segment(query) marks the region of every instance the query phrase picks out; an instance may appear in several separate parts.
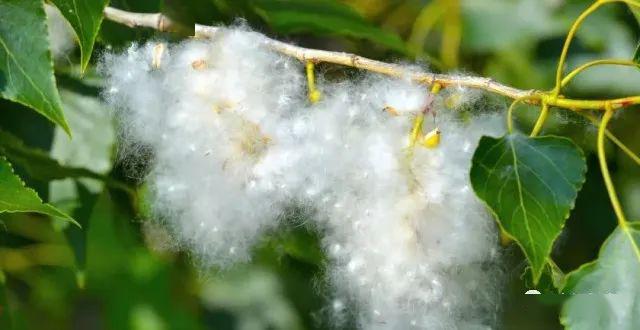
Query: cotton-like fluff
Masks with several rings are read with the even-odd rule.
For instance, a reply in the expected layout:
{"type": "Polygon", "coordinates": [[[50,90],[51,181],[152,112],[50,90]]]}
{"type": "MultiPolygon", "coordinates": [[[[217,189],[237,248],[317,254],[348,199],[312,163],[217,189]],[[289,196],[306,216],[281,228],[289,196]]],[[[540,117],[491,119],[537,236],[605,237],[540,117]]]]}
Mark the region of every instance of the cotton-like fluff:
{"type": "Polygon", "coordinates": [[[273,128],[279,117],[291,109],[292,100],[305,97],[300,89],[303,79],[298,72],[299,67],[289,60],[268,52],[256,51],[256,45],[261,42],[260,37],[241,30],[228,30],[214,42],[189,41],[166,49],[163,44],[133,45],[124,55],[106,55],[102,65],[103,71],[107,73],[109,86],[105,97],[115,106],[127,144],[123,145],[125,153],[136,153],[141,145],[153,151],[153,166],[147,179],[152,193],[154,211],[161,216],[185,244],[204,262],[225,267],[236,261],[248,259],[251,246],[261,232],[273,226],[283,209],[281,205],[290,201],[280,197],[279,187],[272,182],[260,183],[270,189],[253,189],[257,184],[252,169],[272,142],[268,130],[273,128]]]}
{"type": "MultiPolygon", "coordinates": [[[[324,246],[333,263],[330,275],[337,292],[332,307],[337,316],[343,313],[354,315],[363,329],[405,329],[412,328],[445,329],[479,327],[489,327],[494,324],[497,313],[496,279],[499,272],[495,270],[498,253],[494,223],[471,189],[468,177],[471,158],[481,134],[495,135],[502,131],[503,117],[492,115],[477,116],[465,122],[454,113],[432,109],[437,112],[435,119],[427,115],[425,133],[437,125],[442,132],[442,142],[436,150],[416,147],[410,157],[407,148],[412,116],[423,110],[428,99],[425,87],[398,80],[379,78],[364,79],[358,82],[338,84],[325,88],[325,101],[307,110],[292,127],[300,127],[300,140],[281,148],[297,159],[286,162],[294,168],[282,170],[283,182],[290,172],[305,172],[304,182],[289,183],[300,188],[294,195],[311,200],[318,210],[316,222],[325,230],[324,246]],[[394,117],[381,110],[391,104],[397,109],[405,109],[405,117],[394,117]],[[347,309],[350,303],[356,304],[357,313],[347,309]]],[[[266,158],[258,167],[269,163],[266,158]]]]}
{"type": "Polygon", "coordinates": [[[321,81],[322,99],[315,105],[308,104],[302,65],[266,49],[264,36],[241,29],[222,29],[212,41],[188,41],[168,47],[160,43],[133,46],[122,55],[106,55],[101,66],[109,84],[105,96],[114,107],[122,127],[124,154],[151,150],[151,170],[145,179],[151,188],[154,213],[165,221],[179,242],[193,251],[199,261],[223,267],[249,259],[251,248],[266,230],[277,229],[288,207],[294,204],[313,211],[311,221],[323,235],[323,244],[330,261],[327,273],[336,296],[329,307],[338,327],[342,316],[355,319],[362,329],[398,329],[415,328],[438,329],[490,327],[496,323],[498,271],[493,267],[498,256],[495,225],[470,188],[468,175],[471,156],[481,135],[501,133],[502,119],[495,115],[480,115],[463,121],[454,110],[442,110],[442,99],[432,103],[426,87],[406,80],[369,75],[342,82],[321,81]],[[439,148],[408,147],[412,119],[432,104],[425,122],[424,133],[438,125],[443,135],[439,148]]]}
{"type": "MultiPolygon", "coordinates": [[[[335,233],[326,239],[328,250],[335,259],[334,282],[342,296],[355,300],[359,308],[357,318],[364,329],[404,329],[411,328],[444,329],[488,327],[494,324],[497,316],[496,276],[499,272],[495,270],[498,255],[494,224],[482,205],[477,201],[469,184],[468,173],[471,156],[481,133],[496,132],[499,121],[493,118],[477,117],[472,123],[464,124],[445,114],[438,114],[438,125],[442,133],[442,143],[436,150],[417,148],[410,164],[405,164],[401,154],[396,156],[394,165],[384,164],[388,154],[382,141],[373,146],[358,167],[364,176],[378,172],[374,180],[362,179],[356,191],[350,191],[354,180],[349,181],[333,207],[330,217],[335,233]],[[394,177],[388,173],[403,173],[402,177],[394,177]]],[[[342,308],[343,303],[339,294],[336,299],[337,308],[342,308]]]]}

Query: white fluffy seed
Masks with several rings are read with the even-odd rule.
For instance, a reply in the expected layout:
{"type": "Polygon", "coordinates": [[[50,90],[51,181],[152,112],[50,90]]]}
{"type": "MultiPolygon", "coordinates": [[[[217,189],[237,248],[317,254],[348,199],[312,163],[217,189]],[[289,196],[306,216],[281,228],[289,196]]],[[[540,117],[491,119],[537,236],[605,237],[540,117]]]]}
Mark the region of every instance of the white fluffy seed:
{"type": "MultiPolygon", "coordinates": [[[[489,327],[495,324],[497,299],[498,271],[489,267],[498,259],[496,232],[491,218],[469,188],[468,174],[472,152],[481,135],[502,133],[503,119],[495,115],[476,116],[467,122],[457,119],[454,111],[435,109],[443,140],[437,149],[416,148],[412,158],[407,158],[406,143],[412,116],[422,109],[427,99],[426,87],[402,80],[369,75],[349,81],[319,83],[323,99],[312,106],[307,101],[302,65],[260,47],[263,36],[238,28],[224,30],[213,41],[188,41],[166,47],[159,62],[155,44],[133,45],[126,54],[106,54],[101,67],[108,80],[105,96],[114,107],[123,129],[123,152],[130,154],[149,149],[155,155],[146,179],[152,191],[154,210],[179,240],[204,262],[224,267],[249,259],[252,246],[266,230],[277,228],[286,208],[294,203],[314,211],[313,223],[324,235],[323,244],[331,261],[329,275],[337,297],[330,308],[339,315],[349,302],[362,329],[449,328],[489,327]],[[398,110],[395,116],[384,110],[389,105],[398,110]]],[[[434,128],[431,118],[427,119],[425,133],[434,128]]]]}

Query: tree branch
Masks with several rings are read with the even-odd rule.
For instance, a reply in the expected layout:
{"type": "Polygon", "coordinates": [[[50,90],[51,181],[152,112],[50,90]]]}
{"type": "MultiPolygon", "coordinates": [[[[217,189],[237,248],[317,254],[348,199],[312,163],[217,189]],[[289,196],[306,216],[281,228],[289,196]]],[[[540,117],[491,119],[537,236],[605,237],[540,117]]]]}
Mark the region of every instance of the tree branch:
{"type": "Polygon", "coordinates": [[[128,26],[132,28],[139,27],[145,27],[154,29],[163,32],[175,32],[179,26],[175,22],[168,17],[160,13],[134,13],[125,11],[110,7],[106,7],[103,12],[105,18],[114,22],[128,26]]]}
{"type": "MultiPolygon", "coordinates": [[[[297,46],[272,39],[265,38],[265,42],[268,47],[287,56],[293,57],[303,62],[310,61],[317,63],[323,62],[337,64],[383,74],[396,77],[404,77],[415,81],[421,83],[430,85],[434,83],[438,83],[444,87],[452,85],[465,86],[465,87],[483,89],[494,93],[512,98],[517,98],[534,94],[534,90],[519,90],[496,82],[489,78],[448,75],[429,73],[420,71],[412,70],[404,66],[378,61],[352,54],[346,53],[312,49],[297,46]]],[[[204,38],[212,38],[221,28],[201,25],[195,25],[195,37],[204,38]]]]}
{"type": "MultiPolygon", "coordinates": [[[[442,87],[451,86],[461,86],[474,89],[479,89],[507,97],[514,100],[519,99],[531,104],[545,103],[549,106],[563,108],[575,111],[582,110],[604,110],[606,106],[616,109],[640,103],[640,96],[635,96],[616,99],[602,100],[575,100],[553,95],[548,92],[533,90],[522,90],[496,82],[492,78],[431,73],[413,70],[405,66],[378,61],[352,54],[313,49],[301,47],[265,37],[265,45],[278,52],[297,59],[303,62],[310,61],[315,63],[326,62],[365,70],[395,77],[404,77],[422,84],[431,85],[438,82],[442,87]]],[[[133,13],[108,7],[103,11],[106,19],[133,27],[146,27],[166,32],[172,32],[178,30],[178,24],[160,13],[133,13]]],[[[212,38],[223,29],[217,27],[195,24],[195,38],[212,38]]]]}

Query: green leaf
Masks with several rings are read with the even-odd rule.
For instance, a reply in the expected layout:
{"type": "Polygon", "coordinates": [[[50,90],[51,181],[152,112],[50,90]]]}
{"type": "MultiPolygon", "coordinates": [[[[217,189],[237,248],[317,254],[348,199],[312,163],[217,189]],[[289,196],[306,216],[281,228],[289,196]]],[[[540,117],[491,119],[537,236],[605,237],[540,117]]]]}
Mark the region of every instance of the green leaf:
{"type": "Polygon", "coordinates": [[[63,15],[70,23],[78,38],[81,52],[81,70],[84,72],[89,62],[94,45],[103,17],[103,11],[109,0],[50,0],[60,11],[63,15]]]}
{"type": "Polygon", "coordinates": [[[86,265],[88,273],[89,286],[96,285],[90,281],[107,281],[115,274],[128,272],[129,260],[132,256],[128,254],[139,246],[129,222],[133,219],[119,200],[114,200],[114,195],[106,188],[97,198],[89,213],[86,237],[86,265]]]}
{"type": "Polygon", "coordinates": [[[640,24],[640,8],[629,4],[629,7],[631,11],[635,17],[638,22],[639,26],[640,24]]]}
{"type": "Polygon", "coordinates": [[[615,230],[603,245],[597,261],[589,263],[570,274],[567,284],[563,293],[570,294],[570,298],[565,302],[561,314],[561,322],[568,329],[640,329],[640,323],[640,227],[638,223],[631,223],[625,228],[619,227],[615,230]]]}
{"type": "Polygon", "coordinates": [[[46,18],[42,0],[0,0],[0,96],[7,99],[29,106],[53,122],[64,128],[66,132],[70,133],[69,128],[65,120],[60,99],[56,87],[46,25],[46,18]]]}
{"type": "Polygon", "coordinates": [[[60,94],[65,110],[67,120],[74,133],[74,139],[69,139],[60,127],[55,129],[50,152],[51,157],[68,166],[83,167],[102,174],[107,173],[112,168],[114,148],[116,140],[116,134],[111,109],[97,97],[83,95],[61,88],[60,94]]]}
{"type": "Polygon", "coordinates": [[[284,34],[309,32],[319,34],[330,34],[365,39],[389,48],[400,53],[405,53],[406,49],[403,41],[397,34],[380,28],[369,22],[350,7],[346,5],[333,0],[259,0],[254,2],[254,10],[276,31],[284,34]]]}
{"type": "Polygon", "coordinates": [[[87,245],[87,235],[89,228],[89,219],[96,204],[98,197],[98,195],[91,193],[83,183],[76,181],[75,184],[77,191],[79,207],[74,210],[72,214],[74,218],[78,221],[82,228],[71,226],[65,230],[65,234],[69,243],[70,248],[73,250],[75,258],[77,287],[84,288],[85,284],[86,251],[87,245]]]}
{"type": "MultiPolygon", "coordinates": [[[[629,4],[629,7],[631,11],[635,17],[638,22],[638,23],[640,27],[640,8],[629,4]]],[[[640,63],[640,42],[639,42],[633,56],[633,61],[637,63],[640,63]]]]}
{"type": "Polygon", "coordinates": [[[175,292],[189,292],[189,288],[196,284],[191,268],[180,264],[172,257],[160,257],[143,244],[139,220],[131,212],[128,198],[116,192],[105,191],[97,197],[87,224],[86,253],[86,295],[99,298],[104,309],[100,316],[103,321],[117,329],[200,329],[201,320],[193,308],[199,303],[196,297],[186,296],[177,300],[175,292]],[[154,312],[153,318],[163,322],[160,327],[143,321],[149,313],[138,313],[141,306],[154,312]]]}
{"type": "Polygon", "coordinates": [[[568,139],[550,136],[530,138],[521,134],[510,134],[500,138],[482,137],[473,157],[470,176],[474,191],[490,208],[504,231],[511,236],[520,245],[532,268],[533,282],[537,283],[546,264],[554,242],[561,231],[584,181],[586,165],[581,149],[568,139]]]}
{"type": "Polygon", "coordinates": [[[82,168],[67,167],[63,166],[50,157],[48,153],[42,150],[25,145],[22,140],[7,132],[0,130],[0,152],[15,164],[22,166],[29,176],[44,181],[48,181],[72,177],[88,177],[100,179],[101,175],[82,168]]]}
{"type": "Polygon", "coordinates": [[[577,269],[565,275],[565,277],[558,287],[560,292],[569,294],[573,292],[580,281],[584,277],[589,274],[594,270],[597,265],[596,261],[592,261],[582,265],[577,269]]]}
{"type": "Polygon", "coordinates": [[[0,155],[4,155],[13,163],[20,166],[32,177],[44,181],[49,181],[70,178],[89,178],[99,180],[104,182],[109,186],[130,192],[132,190],[125,184],[115,180],[106,175],[98,173],[82,167],[74,167],[61,165],[57,160],[51,158],[49,154],[42,150],[25,145],[22,140],[7,132],[0,130],[0,155]]]}
{"type": "Polygon", "coordinates": [[[47,203],[43,203],[35,191],[25,186],[24,182],[14,173],[11,165],[5,158],[0,156],[0,213],[7,212],[32,212],[44,214],[65,219],[77,225],[77,223],[74,219],[47,203]]]}
{"type": "Polygon", "coordinates": [[[29,175],[39,180],[48,181],[72,177],[88,177],[98,179],[102,179],[103,175],[81,168],[69,167],[63,166],[53,159],[45,152],[42,150],[25,145],[20,139],[7,132],[0,130],[0,153],[7,157],[14,163],[23,167],[29,175]]]}

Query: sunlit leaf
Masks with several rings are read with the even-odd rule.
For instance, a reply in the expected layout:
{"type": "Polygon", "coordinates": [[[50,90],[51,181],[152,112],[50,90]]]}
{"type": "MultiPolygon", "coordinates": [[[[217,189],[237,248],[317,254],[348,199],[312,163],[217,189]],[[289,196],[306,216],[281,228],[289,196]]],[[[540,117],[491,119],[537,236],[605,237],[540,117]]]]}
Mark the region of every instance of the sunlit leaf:
{"type": "Polygon", "coordinates": [[[47,181],[72,177],[87,177],[100,178],[101,176],[86,169],[67,167],[61,165],[55,160],[51,158],[45,151],[27,146],[17,137],[7,132],[0,130],[0,153],[10,159],[14,164],[22,166],[29,175],[40,180],[47,181]]]}
{"type": "Polygon", "coordinates": [[[603,245],[597,261],[588,264],[569,274],[563,293],[570,295],[563,308],[561,315],[561,322],[569,329],[640,329],[640,227],[636,222],[625,228],[618,227],[611,235],[603,245]]]}
{"type": "Polygon", "coordinates": [[[78,37],[81,53],[81,67],[84,72],[91,56],[95,40],[97,36],[103,17],[103,11],[109,0],[50,0],[60,11],[69,22],[78,37]]]}
{"type": "Polygon", "coordinates": [[[259,0],[254,3],[254,9],[272,28],[281,33],[296,33],[309,32],[319,34],[330,34],[365,39],[399,52],[405,53],[405,46],[402,40],[397,34],[382,29],[367,21],[363,17],[350,7],[333,0],[259,0]]]}
{"type": "Polygon", "coordinates": [[[69,134],[69,128],[65,120],[53,73],[53,67],[49,44],[45,13],[42,0],[0,0],[0,96],[7,99],[29,106],[53,122],[61,126],[69,134]]]}
{"type": "MultiPolygon", "coordinates": [[[[108,179],[108,174],[112,167],[115,138],[115,130],[113,126],[111,112],[98,98],[80,94],[64,89],[59,89],[68,122],[74,133],[74,138],[70,139],[59,127],[55,129],[49,155],[65,167],[83,168],[93,172],[104,179],[108,179]]],[[[49,197],[51,202],[77,197],[76,180],[68,179],[51,182],[49,186],[49,197]]],[[[103,182],[81,179],[82,183],[95,194],[103,190],[103,182]]]]}
{"type": "Polygon", "coordinates": [[[7,212],[32,212],[44,214],[64,219],[77,224],[74,219],[49,204],[43,202],[35,191],[25,186],[24,182],[14,173],[11,165],[4,157],[0,156],[0,213],[7,212]]]}
{"type": "Polygon", "coordinates": [[[32,177],[44,181],[49,181],[70,178],[89,178],[102,181],[113,187],[125,190],[130,190],[125,184],[112,179],[107,175],[101,174],[85,168],[80,167],[64,166],[54,159],[45,151],[25,145],[20,139],[7,132],[0,130],[0,154],[6,157],[13,163],[20,166],[32,177]]]}
{"type": "Polygon", "coordinates": [[[47,152],[26,145],[18,138],[7,132],[0,130],[0,155],[6,156],[9,160],[23,169],[32,177],[40,180],[47,181],[69,178],[90,178],[103,181],[112,186],[126,190],[128,189],[124,184],[113,180],[106,175],[94,172],[86,168],[65,166],[60,164],[57,160],[51,158],[47,152]]]}
{"type": "Polygon", "coordinates": [[[68,166],[83,167],[102,174],[107,172],[111,169],[116,135],[111,109],[98,98],[79,94],[65,89],[59,89],[68,122],[74,133],[74,138],[70,139],[61,129],[55,129],[50,154],[61,163],[68,166]]]}
{"type": "Polygon", "coordinates": [[[569,139],[550,136],[530,138],[521,134],[512,134],[499,138],[483,136],[473,156],[471,172],[471,183],[476,193],[492,210],[503,230],[519,244],[531,265],[534,283],[540,278],[555,240],[560,233],[584,181],[586,166],[582,151],[569,139]]]}

